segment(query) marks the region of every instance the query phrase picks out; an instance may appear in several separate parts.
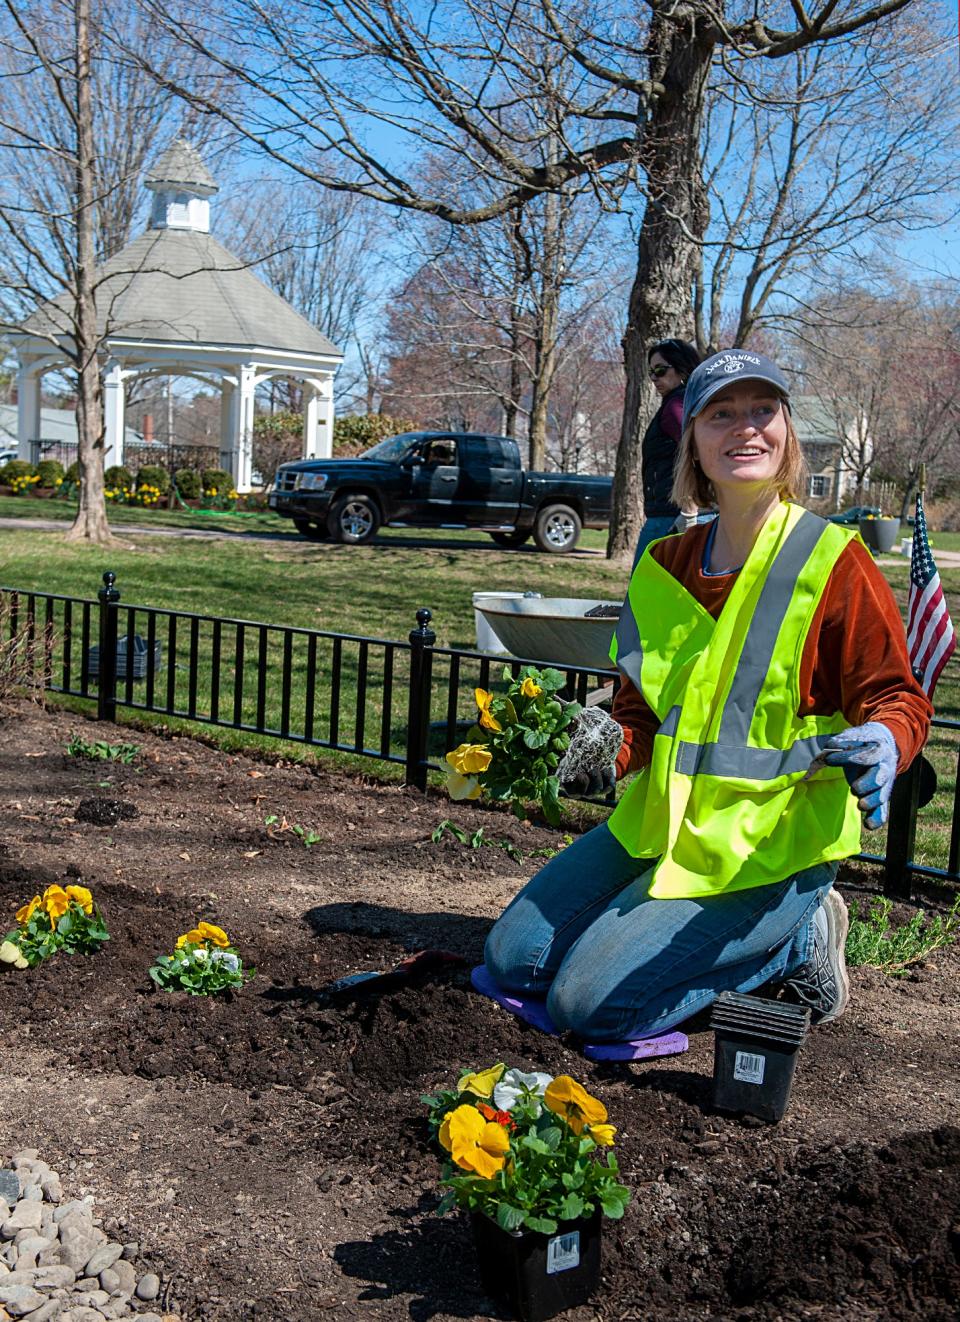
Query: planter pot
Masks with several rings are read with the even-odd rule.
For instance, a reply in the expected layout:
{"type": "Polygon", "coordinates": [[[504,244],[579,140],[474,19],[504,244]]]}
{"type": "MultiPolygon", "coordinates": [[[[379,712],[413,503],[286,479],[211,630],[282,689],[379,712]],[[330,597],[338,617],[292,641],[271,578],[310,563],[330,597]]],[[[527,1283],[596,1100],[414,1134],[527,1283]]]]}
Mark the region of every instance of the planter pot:
{"type": "Polygon", "coordinates": [[[527,1230],[506,1232],[487,1216],[472,1213],[471,1220],[483,1290],[493,1298],[505,1301],[522,1322],[542,1322],[568,1309],[587,1302],[598,1286],[600,1273],[602,1216],[599,1209],[591,1218],[562,1223],[554,1235],[527,1230]]]}
{"type": "Polygon", "coordinates": [[[900,518],[875,518],[860,520],[858,525],[861,536],[868,547],[876,553],[889,553],[899,538],[900,532],[900,518]]]}

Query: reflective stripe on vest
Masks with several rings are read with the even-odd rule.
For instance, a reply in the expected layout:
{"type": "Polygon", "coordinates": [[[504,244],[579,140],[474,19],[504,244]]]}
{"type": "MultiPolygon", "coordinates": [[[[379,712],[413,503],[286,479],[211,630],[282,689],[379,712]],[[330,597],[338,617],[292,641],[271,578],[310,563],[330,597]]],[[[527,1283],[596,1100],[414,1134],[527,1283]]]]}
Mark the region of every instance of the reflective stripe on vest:
{"type": "Polygon", "coordinates": [[[651,765],[631,782],[609,822],[612,833],[634,857],[661,857],[651,889],[652,895],[691,896],[745,888],[780,880],[818,861],[848,856],[859,848],[859,813],[841,770],[828,768],[809,781],[803,779],[829,735],[848,725],[842,715],[798,717],[800,664],[806,635],[832,568],[853,534],[792,505],[779,505],[765,525],[716,622],[646,551],[633,574],[611,655],[660,718],[651,765]]]}

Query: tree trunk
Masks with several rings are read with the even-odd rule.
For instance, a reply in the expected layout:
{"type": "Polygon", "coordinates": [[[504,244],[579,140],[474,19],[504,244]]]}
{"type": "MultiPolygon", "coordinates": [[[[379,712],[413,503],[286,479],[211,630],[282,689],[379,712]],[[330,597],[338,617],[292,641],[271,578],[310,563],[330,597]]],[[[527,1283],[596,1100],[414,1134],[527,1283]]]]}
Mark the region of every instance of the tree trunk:
{"type": "Polygon", "coordinates": [[[76,256],[77,260],[76,313],[74,321],[75,361],[78,376],[77,419],[80,490],[77,517],[66,535],[68,540],[85,540],[109,545],[113,540],[106,516],[104,490],[104,446],[102,396],[98,357],[97,313],[95,295],[95,166],[90,58],[90,0],[75,0],[76,113],[76,256]]]}
{"type": "Polygon", "coordinates": [[[559,289],[551,276],[543,281],[540,312],[537,322],[537,342],[535,346],[535,366],[533,378],[529,433],[529,466],[531,470],[544,470],[546,461],[546,447],[549,398],[556,372],[559,289]]]}
{"type": "Polygon", "coordinates": [[[626,379],[623,419],[615,469],[608,558],[625,561],[632,558],[642,525],[641,448],[644,417],[651,411],[646,358],[649,343],[664,337],[693,338],[693,290],[701,258],[700,241],[705,233],[709,214],[700,150],[703,108],[714,43],[713,35],[691,13],[686,24],[680,23],[680,5],[669,21],[655,14],[649,38],[650,78],[663,84],[665,92],[654,102],[644,136],[640,162],[646,179],[647,197],[639,239],[637,272],[631,291],[623,348],[626,379]]]}

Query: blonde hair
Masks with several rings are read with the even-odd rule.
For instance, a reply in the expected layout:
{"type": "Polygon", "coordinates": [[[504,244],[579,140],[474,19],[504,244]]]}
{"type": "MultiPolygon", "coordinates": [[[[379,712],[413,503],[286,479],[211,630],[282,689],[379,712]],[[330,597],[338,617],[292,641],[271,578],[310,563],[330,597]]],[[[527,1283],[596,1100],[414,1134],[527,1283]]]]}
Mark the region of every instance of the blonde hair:
{"type": "MultiPolygon", "coordinates": [[[[693,442],[696,417],[687,422],[681,437],[674,468],[674,477],[671,497],[674,504],[684,509],[694,504],[702,508],[715,506],[716,492],[712,482],[706,475],[696,459],[693,442]]],[[[796,500],[807,496],[809,470],[792,419],[784,401],[786,424],[786,440],[783,459],[775,479],[780,499],[796,500]]]]}

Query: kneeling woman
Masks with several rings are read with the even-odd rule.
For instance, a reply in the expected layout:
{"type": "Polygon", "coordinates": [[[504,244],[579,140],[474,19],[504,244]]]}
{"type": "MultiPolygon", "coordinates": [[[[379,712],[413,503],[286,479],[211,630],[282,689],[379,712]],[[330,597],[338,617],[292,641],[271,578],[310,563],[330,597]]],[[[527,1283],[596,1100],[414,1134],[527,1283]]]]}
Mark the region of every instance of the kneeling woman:
{"type": "Polygon", "coordinates": [[[738,348],[715,355],[696,368],[687,384],[674,490],[676,504],[717,505],[719,519],[651,544],[634,570],[616,638],[616,662],[624,680],[612,710],[623,731],[616,772],[638,771],[608,822],[578,839],[533,878],[492,927],[484,954],[488,970],[503,990],[524,996],[544,996],[555,1025],[597,1042],[657,1035],[709,1005],[722,990],[752,991],[768,983],[785,983],[819,1023],[836,1019],[847,1006],[846,907],[832,888],[839,860],[859,852],[861,813],[870,829],[883,825],[895,774],[908,766],[925,742],[932,708],[909,667],[904,629],[892,592],[854,532],[823,520],[790,501],[803,489],[806,470],[789,411],[787,380],[770,360],[738,348]]]}

